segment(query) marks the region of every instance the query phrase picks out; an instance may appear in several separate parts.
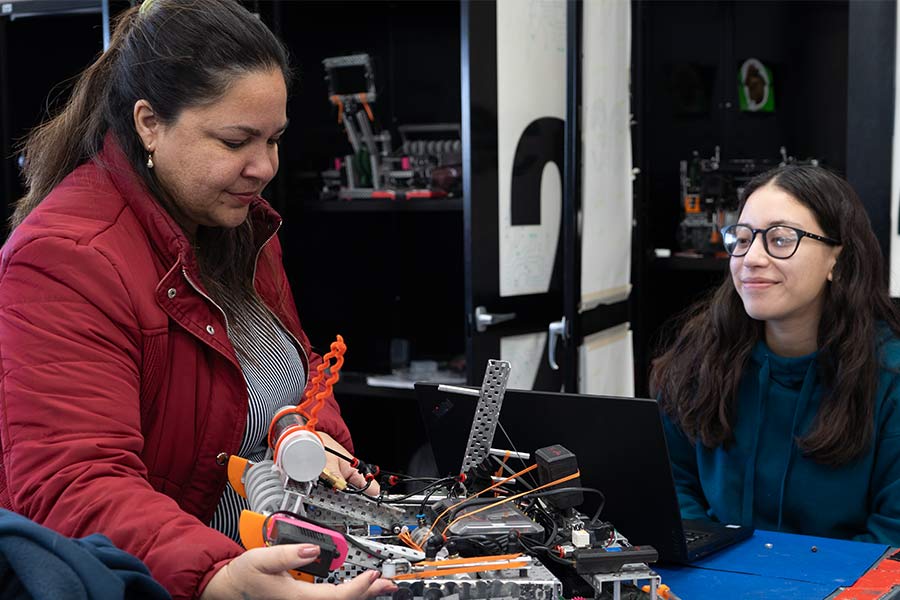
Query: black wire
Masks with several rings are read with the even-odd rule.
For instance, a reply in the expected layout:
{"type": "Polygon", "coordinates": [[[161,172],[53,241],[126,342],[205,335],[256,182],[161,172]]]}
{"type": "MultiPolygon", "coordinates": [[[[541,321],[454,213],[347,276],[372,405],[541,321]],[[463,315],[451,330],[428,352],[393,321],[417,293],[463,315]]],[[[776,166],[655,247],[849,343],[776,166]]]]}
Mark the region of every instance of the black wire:
{"type": "Polygon", "coordinates": [[[549,543],[554,541],[558,534],[558,525],[555,518],[542,508],[540,510],[545,513],[551,524],[552,528],[551,532],[548,535],[545,543],[549,543]]]}
{"type": "Polygon", "coordinates": [[[352,494],[361,494],[365,492],[370,486],[373,480],[368,480],[365,486],[361,488],[357,488],[348,483],[347,484],[347,489],[344,490],[345,493],[352,494]]]}
{"type": "MultiPolygon", "coordinates": [[[[448,478],[426,477],[409,477],[403,478],[403,476],[384,471],[382,469],[381,474],[398,477],[397,483],[429,482],[435,482],[441,480],[448,478]]],[[[448,479],[456,479],[452,477],[448,479]]]]}
{"type": "MultiPolygon", "coordinates": [[[[510,437],[507,433],[501,422],[498,419],[498,426],[501,432],[511,447],[513,451],[519,454],[515,446],[510,437]]],[[[521,477],[525,477],[527,475],[531,485],[536,488],[538,485],[535,481],[530,474],[526,474],[521,477]]],[[[519,458],[519,459],[523,466],[527,467],[529,466],[524,459],[519,458]]]]}
{"type": "Polygon", "coordinates": [[[439,479],[427,485],[421,489],[397,498],[391,498],[390,502],[399,502],[414,496],[425,493],[432,488],[438,488],[444,486],[448,483],[455,482],[455,477],[446,477],[448,478],[439,479]]]}
{"type": "MultiPolygon", "coordinates": [[[[427,503],[430,498],[441,486],[433,485],[424,496],[420,504],[418,513],[421,514],[425,512],[425,507],[427,503]]],[[[454,478],[448,478],[451,479],[456,479],[454,478]]]]}
{"type": "Polygon", "coordinates": [[[540,545],[525,537],[520,537],[519,540],[529,553],[536,554],[539,552],[543,553],[548,558],[556,562],[569,566],[573,566],[576,562],[574,560],[566,559],[559,556],[550,548],[545,545],[540,545]]]}
{"type": "MultiPolygon", "coordinates": [[[[373,480],[374,479],[369,479],[366,484],[366,485],[361,488],[357,488],[348,483],[345,493],[354,494],[361,494],[369,488],[373,480]]],[[[354,459],[346,456],[339,452],[325,445],[325,450],[341,459],[346,461],[352,465],[354,459]]]]}
{"type": "Polygon", "coordinates": [[[541,497],[555,495],[563,493],[579,491],[584,492],[597,493],[601,498],[600,504],[594,515],[589,522],[589,526],[594,527],[605,505],[605,495],[599,490],[594,488],[578,487],[568,487],[566,488],[561,488],[528,494],[532,497],[541,497]]]}
{"type": "Polygon", "coordinates": [[[558,525],[552,515],[542,507],[536,504],[535,509],[535,513],[542,517],[544,522],[545,527],[549,527],[550,531],[545,538],[544,545],[550,545],[558,535],[558,525]]]}
{"type": "MultiPolygon", "coordinates": [[[[594,488],[578,487],[567,487],[537,492],[528,492],[527,496],[532,499],[549,496],[557,495],[577,491],[595,493],[601,496],[601,502],[594,516],[589,522],[589,526],[594,526],[605,505],[605,495],[599,490],[594,488]]],[[[451,521],[459,511],[472,507],[495,503],[504,501],[504,497],[493,497],[491,498],[474,498],[466,500],[464,504],[453,509],[449,516],[451,521]]],[[[534,505],[534,500],[530,505],[521,511],[527,513],[534,505]]]]}
{"type": "Polygon", "coordinates": [[[353,463],[353,458],[348,457],[337,451],[325,445],[325,450],[330,453],[348,462],[349,463],[353,463]]]}
{"type": "Polygon", "coordinates": [[[468,535],[454,535],[449,539],[447,543],[460,541],[472,543],[480,547],[483,553],[487,555],[496,554],[500,554],[504,551],[499,541],[489,536],[478,534],[470,534],[468,535]]]}
{"type": "Polygon", "coordinates": [[[559,556],[550,549],[542,549],[546,557],[558,563],[569,566],[575,566],[575,561],[570,559],[566,559],[559,556]]]}
{"type": "Polygon", "coordinates": [[[398,478],[399,482],[426,481],[433,481],[441,478],[436,477],[412,477],[404,473],[394,472],[382,469],[379,474],[383,475],[394,476],[398,478]]]}

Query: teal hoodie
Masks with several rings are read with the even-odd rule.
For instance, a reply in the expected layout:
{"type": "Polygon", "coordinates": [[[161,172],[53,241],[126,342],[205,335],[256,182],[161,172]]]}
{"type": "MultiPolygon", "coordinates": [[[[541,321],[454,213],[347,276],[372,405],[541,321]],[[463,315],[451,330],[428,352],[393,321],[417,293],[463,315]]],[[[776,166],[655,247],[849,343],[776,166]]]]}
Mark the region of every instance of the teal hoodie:
{"type": "Polygon", "coordinates": [[[741,380],[733,442],[726,447],[707,448],[699,443],[695,445],[664,415],[665,428],[682,515],[686,519],[709,518],[717,521],[747,525],[760,529],[889,544],[900,547],[900,339],[885,335],[880,346],[881,366],[874,410],[874,437],[867,452],[849,464],[834,468],[803,457],[795,441],[807,433],[820,405],[823,389],[815,354],[790,359],[773,354],[762,341],[756,345],[741,380]]]}

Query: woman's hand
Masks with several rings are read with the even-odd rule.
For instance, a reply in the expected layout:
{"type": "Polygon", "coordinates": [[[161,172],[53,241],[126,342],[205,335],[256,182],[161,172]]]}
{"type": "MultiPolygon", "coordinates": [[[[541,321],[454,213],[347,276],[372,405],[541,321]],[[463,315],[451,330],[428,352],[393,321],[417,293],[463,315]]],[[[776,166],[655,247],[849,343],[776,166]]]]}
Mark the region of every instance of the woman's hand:
{"type": "MultiPolygon", "coordinates": [[[[326,469],[333,475],[339,475],[350,484],[358,488],[365,487],[366,483],[364,476],[347,461],[339,458],[332,453],[326,451],[326,469]]],[[[344,456],[351,457],[351,454],[330,436],[326,433],[320,431],[316,431],[325,446],[332,449],[344,456]]],[[[365,494],[371,496],[377,496],[380,492],[380,487],[377,481],[373,480],[370,486],[366,489],[365,494]]]]}
{"type": "Polygon", "coordinates": [[[319,554],[319,547],[311,544],[291,544],[252,549],[235,558],[213,576],[201,596],[201,600],[242,600],[265,599],[277,600],[284,599],[299,600],[355,600],[391,594],[397,588],[391,580],[381,579],[378,571],[368,571],[341,585],[317,584],[295,580],[287,571],[314,562],[319,554]]]}

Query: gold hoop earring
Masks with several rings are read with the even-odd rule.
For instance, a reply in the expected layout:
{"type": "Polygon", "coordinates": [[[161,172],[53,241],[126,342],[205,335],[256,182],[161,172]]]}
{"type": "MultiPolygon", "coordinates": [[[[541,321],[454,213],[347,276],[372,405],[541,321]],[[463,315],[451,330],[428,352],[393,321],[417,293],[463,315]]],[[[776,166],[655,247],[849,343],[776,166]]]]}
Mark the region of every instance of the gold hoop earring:
{"type": "Polygon", "coordinates": [[[147,160],[146,165],[148,169],[153,169],[154,167],[154,161],[153,163],[152,153],[148,153],[148,157],[147,160]]]}

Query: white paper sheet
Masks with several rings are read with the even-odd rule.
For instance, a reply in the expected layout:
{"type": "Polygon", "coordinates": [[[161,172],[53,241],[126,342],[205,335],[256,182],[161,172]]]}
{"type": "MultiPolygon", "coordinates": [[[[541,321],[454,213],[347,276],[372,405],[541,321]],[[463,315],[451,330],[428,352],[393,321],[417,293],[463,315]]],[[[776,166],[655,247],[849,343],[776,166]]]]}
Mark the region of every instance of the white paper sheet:
{"type": "Polygon", "coordinates": [[[579,349],[579,392],[586,394],[624,396],[629,397],[634,395],[633,341],[629,323],[624,323],[586,337],[583,344],[579,349]]]}
{"type": "Polygon", "coordinates": [[[562,166],[549,163],[544,167],[541,185],[541,206],[540,225],[512,227],[510,214],[512,169],[514,156],[520,137],[531,122],[544,117],[565,118],[566,83],[566,3],[562,0],[497,0],[497,13],[498,206],[499,216],[500,296],[505,297],[547,292],[549,287],[560,230],[562,207],[562,166]]]}
{"type": "Polygon", "coordinates": [[[627,298],[630,288],[632,221],[633,217],[631,119],[629,84],[631,36],[630,3],[622,0],[590,0],[584,3],[583,32],[582,100],[584,109],[582,121],[583,162],[582,189],[582,236],[581,311],[587,311],[601,303],[615,302],[627,298]]]}

